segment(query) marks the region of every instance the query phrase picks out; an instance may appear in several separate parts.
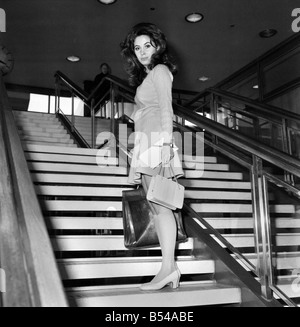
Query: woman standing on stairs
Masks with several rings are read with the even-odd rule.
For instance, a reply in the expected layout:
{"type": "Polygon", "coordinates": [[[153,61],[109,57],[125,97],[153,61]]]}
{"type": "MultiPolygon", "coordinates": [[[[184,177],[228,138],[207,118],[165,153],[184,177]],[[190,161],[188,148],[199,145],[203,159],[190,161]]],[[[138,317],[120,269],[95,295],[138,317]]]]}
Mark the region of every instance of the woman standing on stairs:
{"type": "MultiPolygon", "coordinates": [[[[140,23],[133,27],[121,45],[121,53],[125,61],[125,68],[129,76],[130,85],[137,87],[135,101],[137,106],[132,116],[135,123],[135,143],[128,181],[133,184],[142,184],[146,193],[150,183],[151,177],[162,172],[166,178],[170,178],[174,176],[179,177],[184,175],[177,151],[173,151],[173,123],[172,90],[173,75],[176,71],[176,65],[172,62],[168,53],[166,37],[156,25],[148,23],[140,23]],[[155,163],[157,159],[149,149],[159,149],[159,164],[155,163]]],[[[179,287],[180,272],[175,261],[175,250],[177,231],[176,221],[172,210],[149,201],[149,203],[155,215],[155,226],[158,236],[162,253],[162,264],[160,270],[151,282],[141,286],[141,290],[158,290],[169,284],[174,288],[179,287]]]]}

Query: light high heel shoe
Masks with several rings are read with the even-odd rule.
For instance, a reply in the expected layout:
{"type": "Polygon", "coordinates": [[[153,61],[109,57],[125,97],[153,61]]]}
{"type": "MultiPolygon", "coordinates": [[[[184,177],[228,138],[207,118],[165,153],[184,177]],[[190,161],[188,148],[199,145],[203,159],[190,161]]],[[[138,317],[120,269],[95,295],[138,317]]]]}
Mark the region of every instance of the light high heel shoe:
{"type": "Polygon", "coordinates": [[[141,290],[146,291],[152,291],[159,290],[161,289],[169,284],[170,284],[173,289],[175,289],[179,287],[179,282],[181,275],[179,271],[177,269],[169,275],[167,276],[159,282],[155,283],[151,283],[142,284],[140,287],[141,290]]]}

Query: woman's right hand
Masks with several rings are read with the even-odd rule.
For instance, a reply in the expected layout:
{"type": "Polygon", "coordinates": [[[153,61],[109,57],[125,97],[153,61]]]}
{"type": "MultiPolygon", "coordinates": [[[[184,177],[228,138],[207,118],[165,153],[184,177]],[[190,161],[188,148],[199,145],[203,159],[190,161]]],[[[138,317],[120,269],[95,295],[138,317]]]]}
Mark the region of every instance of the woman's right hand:
{"type": "Polygon", "coordinates": [[[169,145],[163,145],[161,152],[162,164],[164,166],[169,166],[170,160],[172,159],[173,155],[173,150],[171,146],[169,145]]]}

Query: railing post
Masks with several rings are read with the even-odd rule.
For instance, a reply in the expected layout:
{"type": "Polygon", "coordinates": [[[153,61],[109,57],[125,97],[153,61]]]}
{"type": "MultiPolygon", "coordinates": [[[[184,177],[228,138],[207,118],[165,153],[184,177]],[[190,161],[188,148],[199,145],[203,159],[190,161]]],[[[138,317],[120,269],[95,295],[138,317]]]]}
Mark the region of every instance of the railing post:
{"type": "Polygon", "coordinates": [[[112,132],[115,136],[115,120],[114,118],[115,114],[115,90],[113,85],[111,82],[111,134],[112,132]]]}
{"type": "Polygon", "coordinates": [[[266,178],[263,173],[262,160],[253,154],[253,163],[251,175],[252,189],[252,197],[254,220],[254,229],[255,245],[257,256],[257,273],[260,279],[262,296],[268,300],[271,300],[273,296],[272,291],[270,287],[273,283],[272,257],[271,244],[271,230],[269,212],[268,191],[266,178]]]}
{"type": "Polygon", "coordinates": [[[96,99],[92,98],[91,103],[91,146],[94,150],[95,146],[95,100],[96,99]]]}
{"type": "Polygon", "coordinates": [[[60,78],[56,77],[55,84],[55,113],[58,114],[60,104],[59,106],[60,93],[59,80],[59,79],[60,78]]]}
{"type": "MultiPolygon", "coordinates": [[[[218,96],[213,93],[211,93],[211,100],[210,107],[211,115],[211,119],[217,122],[218,120],[217,116],[218,104],[218,96]]],[[[218,143],[218,139],[217,136],[213,135],[212,136],[212,141],[215,145],[216,144],[218,143]]],[[[215,148],[213,151],[215,152],[215,148]]]]}
{"type": "Polygon", "coordinates": [[[74,94],[72,90],[71,96],[72,102],[71,100],[72,112],[72,124],[71,129],[73,133],[74,131],[75,118],[74,115],[74,94]]]}
{"type": "MultiPolygon", "coordinates": [[[[283,151],[291,155],[292,155],[291,146],[291,142],[289,133],[287,120],[284,118],[282,118],[282,141],[283,151]]],[[[284,172],[284,177],[286,182],[290,183],[293,185],[295,185],[294,176],[291,174],[287,172],[284,172]]]]}

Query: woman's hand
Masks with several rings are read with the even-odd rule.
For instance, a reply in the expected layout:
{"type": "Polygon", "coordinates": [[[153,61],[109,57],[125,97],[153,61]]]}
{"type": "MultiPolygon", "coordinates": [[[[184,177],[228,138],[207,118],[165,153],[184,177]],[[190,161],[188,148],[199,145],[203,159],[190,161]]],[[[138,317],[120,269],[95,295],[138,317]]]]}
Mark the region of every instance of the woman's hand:
{"type": "Polygon", "coordinates": [[[162,164],[164,166],[168,166],[173,156],[173,150],[171,146],[169,145],[163,145],[161,152],[162,164]]]}

